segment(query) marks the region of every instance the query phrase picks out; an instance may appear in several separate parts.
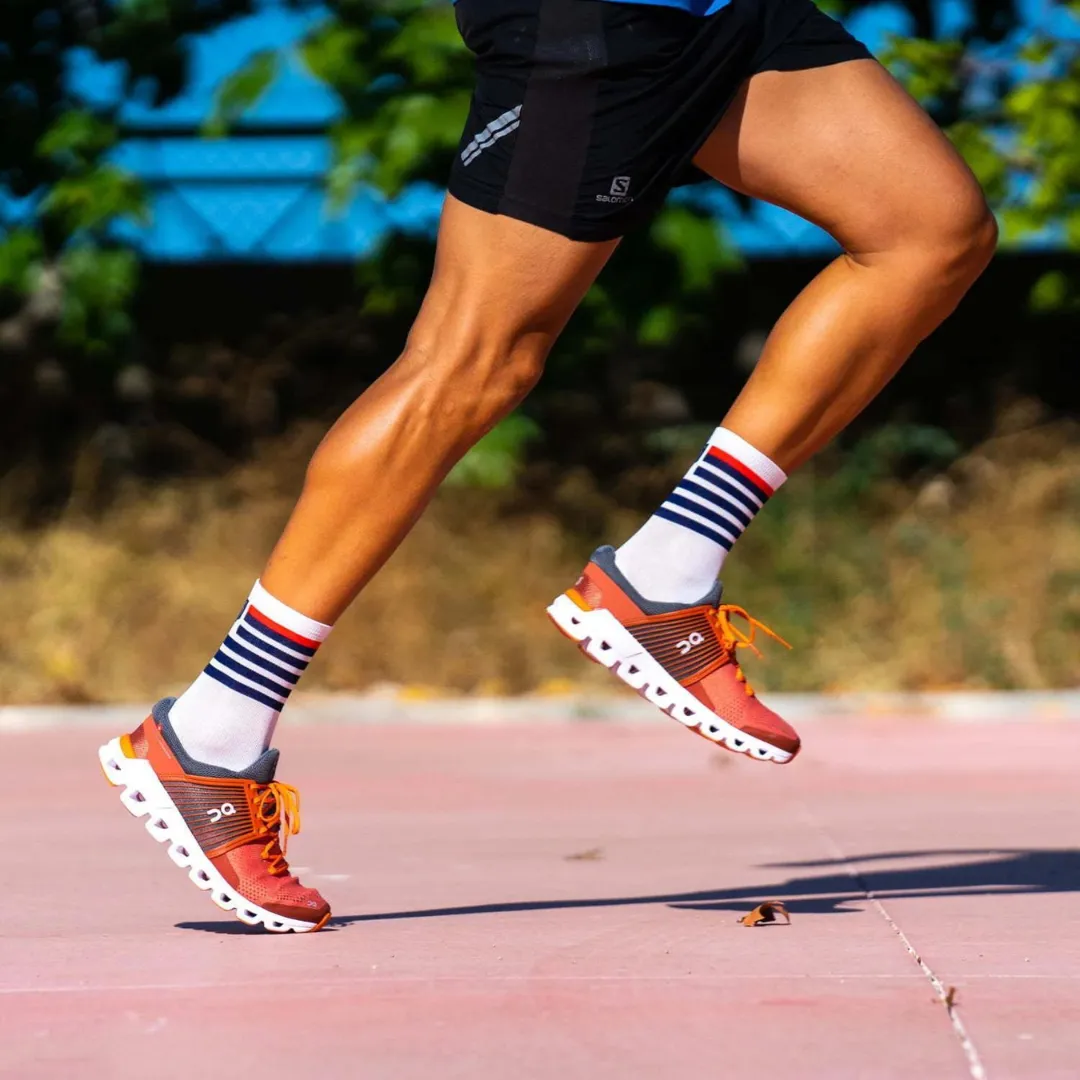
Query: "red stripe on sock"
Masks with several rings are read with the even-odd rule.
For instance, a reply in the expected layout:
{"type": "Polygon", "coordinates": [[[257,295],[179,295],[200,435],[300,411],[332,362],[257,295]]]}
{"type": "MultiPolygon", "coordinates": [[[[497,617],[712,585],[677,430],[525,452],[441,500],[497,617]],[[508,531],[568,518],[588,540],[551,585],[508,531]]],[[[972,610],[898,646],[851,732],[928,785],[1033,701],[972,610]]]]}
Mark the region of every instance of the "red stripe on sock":
{"type": "Polygon", "coordinates": [[[320,646],[321,642],[307,638],[285,627],[271,619],[252,605],[249,604],[247,612],[270,629],[291,640],[307,647],[316,649],[320,646]]]}
{"type": "Polygon", "coordinates": [[[763,490],[770,496],[774,494],[775,489],[745,464],[731,455],[715,446],[710,446],[708,456],[713,457],[726,463],[741,473],[749,480],[763,490]]]}

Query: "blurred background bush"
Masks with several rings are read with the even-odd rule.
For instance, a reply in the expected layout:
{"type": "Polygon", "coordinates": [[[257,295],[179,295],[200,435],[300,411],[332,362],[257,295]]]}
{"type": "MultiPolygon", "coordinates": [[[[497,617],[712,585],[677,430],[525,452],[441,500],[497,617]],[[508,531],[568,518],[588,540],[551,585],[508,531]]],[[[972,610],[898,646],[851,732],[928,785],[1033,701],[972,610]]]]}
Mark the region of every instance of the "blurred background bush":
{"type": "MultiPolygon", "coordinates": [[[[189,681],[233,614],[287,515],[309,452],[331,419],[394,359],[429,274],[442,187],[468,103],[470,68],[446,0],[6,0],[0,7],[0,495],[0,702],[142,700],[189,681]]],[[[754,674],[767,687],[796,690],[1056,687],[1080,683],[1080,378],[1080,4],[1024,0],[910,0],[824,4],[870,44],[942,124],[980,177],[1003,226],[1003,252],[967,300],[842,440],[791,482],[745,538],[727,576],[728,593],[793,640],[797,653],[754,674]]],[[[496,693],[606,686],[546,625],[542,610],[598,540],[619,542],[668,490],[752,369],[772,320],[834,250],[831,240],[798,220],[710,185],[680,191],[649,230],[627,240],[571,324],[533,398],[465,457],[422,524],[346,618],[313,668],[309,687],[349,691],[418,678],[401,656],[427,655],[424,692],[496,693]]]]}

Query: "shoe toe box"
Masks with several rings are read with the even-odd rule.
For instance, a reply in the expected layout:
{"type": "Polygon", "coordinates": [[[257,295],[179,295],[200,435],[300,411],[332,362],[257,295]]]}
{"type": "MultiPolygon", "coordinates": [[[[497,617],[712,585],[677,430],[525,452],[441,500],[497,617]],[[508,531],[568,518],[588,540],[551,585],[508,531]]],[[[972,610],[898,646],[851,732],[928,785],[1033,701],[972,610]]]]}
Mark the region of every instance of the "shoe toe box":
{"type": "Polygon", "coordinates": [[[797,732],[783,718],[762,703],[756,695],[747,693],[746,683],[739,679],[735,664],[726,664],[690,688],[691,692],[716,715],[746,734],[793,756],[799,751],[801,743],[797,732]]]}

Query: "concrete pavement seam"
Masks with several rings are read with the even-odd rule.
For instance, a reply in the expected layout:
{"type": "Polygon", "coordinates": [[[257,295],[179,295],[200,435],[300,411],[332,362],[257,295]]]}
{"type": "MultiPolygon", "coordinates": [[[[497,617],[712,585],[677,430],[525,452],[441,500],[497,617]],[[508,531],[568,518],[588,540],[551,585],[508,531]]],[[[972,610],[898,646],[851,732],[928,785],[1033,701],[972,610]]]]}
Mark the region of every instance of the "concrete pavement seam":
{"type": "Polygon", "coordinates": [[[949,992],[938,976],[922,957],[908,936],[894,919],[867,883],[858,865],[847,856],[831,833],[814,817],[805,803],[799,800],[798,805],[807,825],[819,833],[826,842],[834,859],[838,861],[889,926],[930,983],[945,1008],[954,1032],[960,1043],[972,1080],[989,1080],[978,1051],[964,1024],[959,1011],[949,992]]]}

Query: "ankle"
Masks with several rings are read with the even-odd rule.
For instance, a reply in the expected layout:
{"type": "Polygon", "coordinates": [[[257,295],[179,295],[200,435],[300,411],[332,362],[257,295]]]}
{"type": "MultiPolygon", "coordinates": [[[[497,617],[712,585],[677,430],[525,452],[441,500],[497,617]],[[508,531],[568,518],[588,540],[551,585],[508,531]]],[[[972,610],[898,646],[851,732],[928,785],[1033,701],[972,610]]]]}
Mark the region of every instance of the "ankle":
{"type": "Polygon", "coordinates": [[[646,598],[660,602],[693,604],[708,594],[715,584],[729,551],[774,491],[787,479],[785,473],[767,456],[736,433],[717,427],[701,455],[665,502],[615,554],[616,565],[627,579],[646,598]]]}
{"type": "Polygon", "coordinates": [[[277,719],[289,696],[331,628],[289,607],[256,582],[243,608],[220,647],[199,676],[171,707],[170,720],[176,736],[192,759],[240,772],[260,757],[269,746],[277,719]]]}

